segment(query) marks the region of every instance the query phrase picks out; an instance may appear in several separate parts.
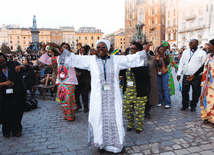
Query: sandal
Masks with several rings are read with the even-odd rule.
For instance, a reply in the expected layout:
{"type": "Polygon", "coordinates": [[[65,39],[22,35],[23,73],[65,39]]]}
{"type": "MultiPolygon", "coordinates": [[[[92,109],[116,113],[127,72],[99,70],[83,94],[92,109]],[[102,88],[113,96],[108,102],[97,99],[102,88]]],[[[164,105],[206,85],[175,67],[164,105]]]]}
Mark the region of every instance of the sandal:
{"type": "Polygon", "coordinates": [[[73,119],[69,119],[67,120],[71,122],[75,121],[75,117],[71,118],[73,119]]]}
{"type": "Polygon", "coordinates": [[[65,117],[63,117],[63,120],[67,120],[67,118],[65,117]]]}
{"type": "Polygon", "coordinates": [[[209,123],[208,119],[205,119],[203,122],[203,124],[209,124],[210,122],[209,123]]]}

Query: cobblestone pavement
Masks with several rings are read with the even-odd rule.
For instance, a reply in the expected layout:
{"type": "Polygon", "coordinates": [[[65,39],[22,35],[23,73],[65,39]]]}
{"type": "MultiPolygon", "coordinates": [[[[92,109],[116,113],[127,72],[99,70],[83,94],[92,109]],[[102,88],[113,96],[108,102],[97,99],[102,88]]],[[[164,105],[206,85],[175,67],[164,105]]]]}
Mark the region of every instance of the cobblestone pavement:
{"type": "MultiPolygon", "coordinates": [[[[160,107],[154,106],[151,111],[151,115],[152,119],[145,119],[144,124],[144,129],[142,133],[138,134],[133,131],[126,133],[125,142],[125,154],[144,155],[150,154],[165,155],[181,155],[185,154],[204,155],[209,155],[214,154],[214,137],[213,128],[209,125],[204,125],[200,119],[200,109],[198,105],[196,112],[191,112],[190,110],[180,111],[181,105],[181,94],[178,90],[178,85],[176,81],[176,95],[171,97],[172,103],[172,107],[169,109],[164,109],[164,107],[160,107]]],[[[76,119],[74,122],[70,122],[63,120],[63,116],[61,108],[58,102],[47,100],[39,100],[39,108],[29,112],[25,112],[22,123],[23,123],[23,132],[22,136],[18,138],[12,136],[6,139],[0,134],[0,155],[17,154],[60,154],[67,155],[98,154],[98,148],[87,147],[87,137],[88,129],[87,124],[88,114],[85,114],[82,109],[76,113],[76,119]]],[[[124,116],[124,127],[127,128],[127,122],[124,116]]],[[[103,153],[107,155],[112,153],[103,153]]]]}

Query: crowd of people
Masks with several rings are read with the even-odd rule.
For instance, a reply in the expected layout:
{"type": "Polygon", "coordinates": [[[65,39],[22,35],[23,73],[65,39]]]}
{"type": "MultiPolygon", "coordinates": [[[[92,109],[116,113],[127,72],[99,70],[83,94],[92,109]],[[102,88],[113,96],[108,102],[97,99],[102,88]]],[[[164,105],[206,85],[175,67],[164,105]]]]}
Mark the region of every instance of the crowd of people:
{"type": "Polygon", "coordinates": [[[35,54],[30,54],[5,55],[0,52],[0,120],[4,137],[9,137],[11,132],[17,137],[21,136],[22,127],[21,122],[24,110],[23,106],[26,99],[26,90],[31,90],[32,86],[36,84],[35,80],[36,74],[51,74],[52,76],[47,79],[39,79],[38,82],[42,83],[47,80],[50,84],[55,84],[57,89],[57,96],[62,108],[64,120],[75,121],[75,111],[84,108],[84,113],[89,112],[89,128],[89,140],[87,144],[98,147],[100,151],[107,151],[117,153],[122,151],[125,134],[122,116],[124,110],[128,123],[127,132],[135,129],[137,133],[142,133],[144,125],[144,118],[151,119],[150,111],[153,105],[163,106],[168,110],[172,105],[170,96],[175,94],[174,80],[171,73],[171,67],[175,67],[177,74],[177,79],[180,83],[181,75],[183,75],[182,86],[182,105],[181,110],[186,110],[190,106],[192,112],[195,112],[197,104],[200,98],[201,114],[201,118],[205,124],[210,123],[214,128],[214,115],[212,99],[214,96],[213,90],[214,66],[213,53],[214,55],[214,40],[210,40],[203,50],[198,45],[198,40],[194,39],[189,42],[190,49],[170,49],[169,42],[163,41],[154,51],[150,50],[151,42],[144,42],[132,40],[124,53],[115,54],[114,49],[114,45],[107,40],[98,40],[94,49],[87,45],[83,46],[79,43],[77,52],[71,51],[69,44],[63,42],[60,46],[54,43],[42,44],[42,50],[35,54]],[[193,92],[191,102],[189,96],[190,85],[192,88],[193,92]],[[47,46],[51,46],[52,51],[47,51],[47,46]],[[82,97],[83,105],[81,105],[80,98],[80,94],[82,97]],[[90,105],[89,102],[89,93],[90,95],[90,105]],[[21,91],[17,90],[22,87],[21,91]],[[123,99],[121,92],[122,87],[123,99]],[[203,88],[202,94],[201,87],[203,88]]]}

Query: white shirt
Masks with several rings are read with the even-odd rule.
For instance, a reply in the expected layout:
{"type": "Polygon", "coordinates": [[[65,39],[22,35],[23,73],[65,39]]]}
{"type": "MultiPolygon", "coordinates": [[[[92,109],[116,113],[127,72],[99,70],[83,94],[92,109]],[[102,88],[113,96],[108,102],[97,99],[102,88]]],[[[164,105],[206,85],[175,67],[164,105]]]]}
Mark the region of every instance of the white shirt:
{"type": "Polygon", "coordinates": [[[177,74],[178,75],[184,74],[185,75],[192,75],[204,64],[206,57],[206,52],[198,48],[194,53],[189,49],[184,51],[181,57],[179,64],[179,66],[177,74]]]}

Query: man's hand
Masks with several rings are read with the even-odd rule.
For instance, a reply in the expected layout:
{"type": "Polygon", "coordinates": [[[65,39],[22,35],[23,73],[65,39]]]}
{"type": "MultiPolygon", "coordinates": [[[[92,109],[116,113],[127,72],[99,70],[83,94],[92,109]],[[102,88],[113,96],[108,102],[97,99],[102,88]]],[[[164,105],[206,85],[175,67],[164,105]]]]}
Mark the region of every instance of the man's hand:
{"type": "Polygon", "coordinates": [[[188,75],[187,79],[189,82],[193,80],[195,76],[193,75],[189,76],[188,75]]]}
{"type": "Polygon", "coordinates": [[[4,85],[7,86],[11,87],[15,84],[13,82],[8,80],[9,81],[5,81],[4,85]]]}
{"type": "Polygon", "coordinates": [[[15,69],[16,72],[20,72],[20,70],[21,68],[26,69],[26,67],[22,65],[20,66],[16,66],[15,69]]]}
{"type": "Polygon", "coordinates": [[[179,82],[181,77],[179,74],[177,77],[177,81],[179,82]]]}
{"type": "Polygon", "coordinates": [[[145,49],[146,53],[150,52],[149,51],[150,46],[154,45],[153,44],[152,42],[148,42],[148,43],[145,49]]]}

